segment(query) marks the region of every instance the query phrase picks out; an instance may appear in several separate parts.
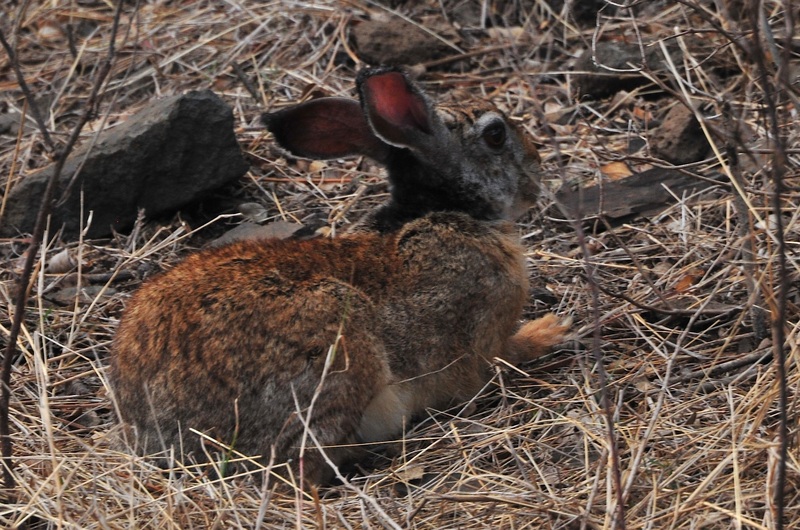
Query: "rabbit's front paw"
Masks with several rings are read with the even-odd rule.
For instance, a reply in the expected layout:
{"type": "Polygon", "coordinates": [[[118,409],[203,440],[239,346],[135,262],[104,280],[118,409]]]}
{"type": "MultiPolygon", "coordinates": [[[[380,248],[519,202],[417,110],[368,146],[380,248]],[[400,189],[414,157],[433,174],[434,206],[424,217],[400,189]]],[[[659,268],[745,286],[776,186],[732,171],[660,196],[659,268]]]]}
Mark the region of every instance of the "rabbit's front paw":
{"type": "Polygon", "coordinates": [[[572,323],[571,317],[562,319],[551,313],[538,319],[526,322],[510,340],[509,349],[509,360],[516,364],[532,360],[542,356],[549,352],[552,347],[565,341],[565,337],[572,323]]]}

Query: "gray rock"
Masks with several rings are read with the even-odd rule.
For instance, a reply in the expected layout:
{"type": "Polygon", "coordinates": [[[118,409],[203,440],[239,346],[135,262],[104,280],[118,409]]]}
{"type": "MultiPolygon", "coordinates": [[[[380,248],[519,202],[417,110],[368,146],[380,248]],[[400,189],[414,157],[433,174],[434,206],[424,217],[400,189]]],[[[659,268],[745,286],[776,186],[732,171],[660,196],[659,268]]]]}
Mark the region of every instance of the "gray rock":
{"type": "MultiPolygon", "coordinates": [[[[68,158],[59,181],[59,189],[55,195],[57,202],[84,159],[85,163],[65,201],[52,211],[51,230],[64,227],[64,238],[74,238],[80,230],[81,194],[84,202],[84,217],[93,212],[92,225],[88,232],[89,237],[101,237],[115,230],[125,230],[133,224],[140,208],[149,216],[171,212],[199,198],[204,194],[244,175],[248,168],[234,135],[232,109],[211,91],[200,91],[166,98],[155,102],[120,125],[101,134],[94,146],[88,141],[68,158]]],[[[0,227],[0,235],[9,236],[32,231],[46,183],[55,167],[51,165],[36,173],[27,176],[12,189],[7,204],[7,211],[0,227]]]]}
{"type": "Polygon", "coordinates": [[[622,90],[632,90],[637,87],[650,82],[647,78],[640,73],[631,70],[645,66],[654,71],[663,70],[664,60],[659,49],[651,47],[645,47],[644,65],[640,46],[635,43],[624,43],[605,41],[597,42],[595,50],[586,50],[575,64],[576,73],[573,79],[580,96],[586,96],[597,99],[603,98],[622,90]]]}

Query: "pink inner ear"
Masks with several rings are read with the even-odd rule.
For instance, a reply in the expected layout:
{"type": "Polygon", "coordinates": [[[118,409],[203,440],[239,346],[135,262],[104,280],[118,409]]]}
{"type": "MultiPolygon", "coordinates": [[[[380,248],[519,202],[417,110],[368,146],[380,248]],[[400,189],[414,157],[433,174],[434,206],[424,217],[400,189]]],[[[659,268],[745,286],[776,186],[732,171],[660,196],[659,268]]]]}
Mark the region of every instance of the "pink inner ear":
{"type": "Polygon", "coordinates": [[[387,72],[389,73],[375,75],[367,79],[364,84],[370,105],[375,113],[393,126],[403,128],[414,128],[427,133],[431,133],[427,106],[422,98],[411,90],[403,75],[397,72],[387,72]]]}

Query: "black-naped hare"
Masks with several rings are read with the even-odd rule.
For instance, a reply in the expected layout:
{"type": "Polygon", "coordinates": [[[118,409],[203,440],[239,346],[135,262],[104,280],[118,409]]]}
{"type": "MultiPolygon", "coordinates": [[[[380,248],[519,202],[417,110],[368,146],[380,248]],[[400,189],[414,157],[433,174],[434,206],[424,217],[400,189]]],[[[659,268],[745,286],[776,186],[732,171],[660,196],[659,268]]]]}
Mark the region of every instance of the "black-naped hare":
{"type": "Polygon", "coordinates": [[[343,98],[319,98],[263,117],[279,144],[296,155],[318,159],[363,154],[387,166],[391,187],[390,202],[368,216],[360,230],[334,239],[242,241],[200,252],[144,284],[129,302],[112,347],[110,380],[123,425],[140,452],[150,454],[169,448],[202,458],[201,438],[189,430],[202,431],[242,453],[287,461],[309,481],[323,481],[330,472],[316,448],[319,443],[335,463],[351,455],[345,445],[388,440],[401,434],[404,422],[423,412],[473,397],[492,376],[492,360],[498,357],[514,364],[534,359],[562,340],[566,326],[552,315],[519,325],[529,288],[522,247],[511,221],[534,202],[539,188],[539,155],[524,133],[490,105],[436,108],[404,72],[389,68],[363,70],[357,81],[360,102],[343,98]]]}

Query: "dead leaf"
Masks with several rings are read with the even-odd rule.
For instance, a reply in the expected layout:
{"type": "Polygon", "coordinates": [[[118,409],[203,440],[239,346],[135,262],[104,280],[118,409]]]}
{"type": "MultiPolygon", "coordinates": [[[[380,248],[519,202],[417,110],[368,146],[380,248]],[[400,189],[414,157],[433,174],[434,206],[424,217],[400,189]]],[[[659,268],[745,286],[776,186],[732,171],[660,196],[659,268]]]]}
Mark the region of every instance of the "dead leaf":
{"type": "Polygon", "coordinates": [[[501,27],[496,27],[488,28],[486,31],[490,38],[496,40],[505,40],[520,43],[530,41],[531,35],[525,28],[517,26],[513,27],[509,27],[505,28],[501,27]]]}
{"type": "Polygon", "coordinates": [[[277,221],[262,226],[254,223],[245,222],[230,230],[209,244],[213,247],[218,247],[235,241],[265,239],[288,239],[304,225],[283,221],[277,221]]]}
{"type": "Polygon", "coordinates": [[[69,249],[64,249],[49,259],[46,268],[46,272],[50,274],[62,274],[71,271],[77,264],[76,260],[71,255],[69,249]]]}
{"type": "Polygon", "coordinates": [[[395,473],[397,474],[398,479],[404,482],[408,482],[419,481],[424,477],[425,473],[425,467],[421,465],[410,465],[395,473]]]}
{"type": "Polygon", "coordinates": [[[641,107],[637,106],[633,108],[632,114],[637,118],[643,121],[647,122],[652,121],[653,117],[651,112],[641,107]]]}
{"type": "Polygon", "coordinates": [[[600,167],[600,170],[604,175],[612,180],[618,180],[633,175],[633,173],[625,163],[621,162],[612,162],[600,167]]]}
{"type": "Polygon", "coordinates": [[[646,393],[654,390],[658,388],[645,377],[640,377],[635,379],[635,387],[639,392],[646,393]]]}
{"type": "Polygon", "coordinates": [[[61,42],[65,40],[65,35],[57,23],[53,21],[46,21],[38,25],[37,34],[40,40],[46,43],[51,44],[61,42]]]}
{"type": "Polygon", "coordinates": [[[84,286],[80,288],[76,287],[67,287],[60,289],[54,293],[47,296],[48,299],[58,304],[65,306],[69,306],[75,303],[77,297],[79,304],[87,304],[93,302],[97,297],[101,296],[105,298],[116,294],[116,289],[102,286],[84,286]]]}
{"type": "Polygon", "coordinates": [[[319,160],[315,160],[309,163],[308,172],[313,173],[320,173],[326,169],[328,165],[324,162],[319,160]]]}
{"type": "Polygon", "coordinates": [[[400,496],[408,496],[412,489],[418,488],[436,478],[439,474],[431,473],[425,473],[425,468],[421,465],[410,465],[395,473],[399,480],[394,485],[395,493],[400,496]]]}
{"type": "Polygon", "coordinates": [[[678,293],[682,293],[690,289],[697,281],[703,275],[703,271],[695,268],[686,273],[676,284],[673,289],[678,293]]]}
{"type": "Polygon", "coordinates": [[[239,211],[247,220],[256,223],[264,222],[268,217],[268,212],[264,206],[258,203],[251,202],[249,203],[243,203],[238,206],[239,211]]]}

